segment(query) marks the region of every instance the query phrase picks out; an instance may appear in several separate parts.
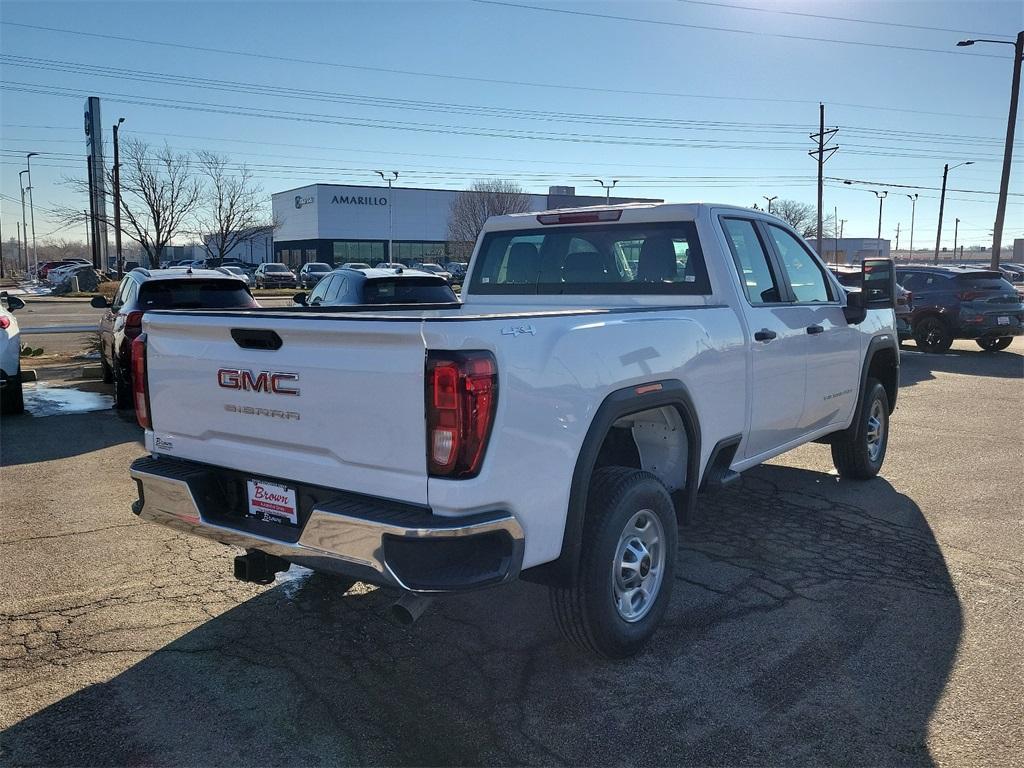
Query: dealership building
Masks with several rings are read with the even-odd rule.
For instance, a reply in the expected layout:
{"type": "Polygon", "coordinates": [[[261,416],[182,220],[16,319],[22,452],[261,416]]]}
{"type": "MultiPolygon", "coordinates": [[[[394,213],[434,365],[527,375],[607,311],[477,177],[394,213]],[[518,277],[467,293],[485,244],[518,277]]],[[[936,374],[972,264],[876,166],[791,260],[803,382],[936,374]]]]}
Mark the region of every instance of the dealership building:
{"type": "MultiPolygon", "coordinates": [[[[313,261],[333,263],[360,262],[375,264],[381,261],[445,261],[451,259],[457,249],[447,239],[449,212],[460,191],[419,188],[316,184],[273,194],[272,205],[276,228],[273,244],[275,259],[295,267],[313,261]],[[393,254],[387,254],[389,238],[393,244],[393,254]]],[[[604,204],[605,195],[576,195],[574,187],[550,187],[548,194],[528,194],[530,210],[540,211],[561,208],[604,204]]],[[[612,197],[610,203],[643,202],[663,202],[650,199],[612,197]]]]}

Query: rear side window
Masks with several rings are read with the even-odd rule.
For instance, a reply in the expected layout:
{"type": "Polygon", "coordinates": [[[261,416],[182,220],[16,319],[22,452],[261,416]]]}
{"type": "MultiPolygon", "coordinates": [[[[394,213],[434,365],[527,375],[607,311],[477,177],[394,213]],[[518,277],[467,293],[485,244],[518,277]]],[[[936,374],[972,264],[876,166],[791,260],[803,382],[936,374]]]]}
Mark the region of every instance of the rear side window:
{"type": "Polygon", "coordinates": [[[165,280],[148,282],[143,285],[139,304],[141,309],[239,308],[256,306],[244,283],[233,280],[215,280],[188,279],[184,280],[165,280]]]}
{"type": "Polygon", "coordinates": [[[402,278],[383,278],[365,281],[363,288],[363,304],[405,303],[445,303],[458,301],[456,295],[443,279],[428,277],[406,277],[402,278]]]}
{"type": "Polygon", "coordinates": [[[781,296],[774,273],[765,248],[752,221],[745,219],[723,218],[722,222],[743,288],[752,305],[781,302],[781,296]]]}
{"type": "Polygon", "coordinates": [[[695,225],[691,222],[573,226],[490,233],[484,238],[471,279],[471,291],[480,294],[524,295],[537,294],[651,294],[700,295],[710,293],[710,287],[695,225]]]}

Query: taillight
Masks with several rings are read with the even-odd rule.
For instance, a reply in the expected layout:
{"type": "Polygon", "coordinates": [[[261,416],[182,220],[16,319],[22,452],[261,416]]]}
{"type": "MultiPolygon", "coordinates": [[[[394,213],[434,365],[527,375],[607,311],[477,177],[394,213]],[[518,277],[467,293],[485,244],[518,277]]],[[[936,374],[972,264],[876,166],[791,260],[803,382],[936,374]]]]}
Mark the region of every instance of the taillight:
{"type": "Polygon", "coordinates": [[[621,208],[606,210],[563,213],[540,214],[536,217],[538,222],[544,225],[557,224],[588,223],[607,221],[619,221],[622,212],[621,208]]]}
{"type": "Polygon", "coordinates": [[[426,364],[427,455],[429,475],[453,478],[473,477],[479,473],[495,414],[497,391],[497,368],[493,354],[485,351],[461,352],[429,351],[426,364]]]}
{"type": "Polygon", "coordinates": [[[149,408],[146,356],[146,335],[142,334],[133,340],[131,347],[132,390],[136,416],[139,425],[146,429],[151,427],[149,408]]]}
{"type": "Polygon", "coordinates": [[[10,319],[4,315],[0,315],[0,329],[7,329],[10,325],[10,319]]]}
{"type": "Polygon", "coordinates": [[[126,314],[124,327],[126,336],[133,338],[137,337],[142,331],[142,321],[144,313],[141,311],[132,311],[126,314]]]}

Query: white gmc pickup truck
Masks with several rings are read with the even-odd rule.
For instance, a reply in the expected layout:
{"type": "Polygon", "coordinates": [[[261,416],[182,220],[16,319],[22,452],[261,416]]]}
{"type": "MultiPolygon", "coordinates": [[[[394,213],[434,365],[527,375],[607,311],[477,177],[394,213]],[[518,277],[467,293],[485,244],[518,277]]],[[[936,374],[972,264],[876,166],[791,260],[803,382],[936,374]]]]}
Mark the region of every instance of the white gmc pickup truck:
{"type": "Polygon", "coordinates": [[[894,270],[890,260],[864,262],[862,290],[846,291],[806,244],[784,222],[758,211],[708,204],[634,204],[492,217],[476,244],[459,305],[277,308],[239,311],[149,311],[132,353],[136,408],[150,454],[130,467],[140,495],[133,509],[141,518],[248,550],[235,559],[236,577],[266,583],[294,563],[341,577],[397,587],[410,597],[478,588],[522,578],[549,584],[556,621],[568,639],[603,656],[634,654],[654,632],[669,602],[676,562],[677,526],[699,497],[738,478],[738,473],[810,440],[828,443],[841,477],[869,479],[881,469],[898,388],[899,356],[894,319],[894,270]]]}

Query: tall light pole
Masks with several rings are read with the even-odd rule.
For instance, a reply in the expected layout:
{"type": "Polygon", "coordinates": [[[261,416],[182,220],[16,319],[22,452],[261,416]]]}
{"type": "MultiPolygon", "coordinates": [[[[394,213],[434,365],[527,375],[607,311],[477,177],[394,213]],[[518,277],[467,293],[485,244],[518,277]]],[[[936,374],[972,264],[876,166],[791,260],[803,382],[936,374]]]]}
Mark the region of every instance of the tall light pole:
{"type": "Polygon", "coordinates": [[[954,240],[953,250],[953,254],[954,260],[956,257],[957,248],[958,232],[958,227],[960,219],[956,217],[955,221],[954,240]]]}
{"type": "Polygon", "coordinates": [[[778,198],[778,195],[769,197],[767,196],[762,196],[767,202],[767,212],[771,214],[771,205],[774,200],[778,198]]]}
{"type": "Polygon", "coordinates": [[[839,221],[839,236],[841,240],[843,238],[844,224],[848,220],[844,219],[839,221]]]}
{"type": "Polygon", "coordinates": [[[875,194],[879,201],[879,212],[877,236],[877,248],[879,259],[881,256],[881,245],[882,219],[882,212],[883,202],[889,191],[882,191],[870,190],[875,194]]]}
{"type": "Polygon", "coordinates": [[[940,197],[940,208],[939,212],[937,236],[933,262],[938,263],[944,210],[944,204],[948,174],[950,170],[963,166],[973,164],[973,161],[966,161],[951,167],[947,163],[944,167],[943,179],[940,197]]]}
{"type": "Polygon", "coordinates": [[[599,179],[594,179],[601,187],[605,189],[606,193],[606,205],[610,203],[610,193],[612,189],[616,186],[619,180],[617,179],[613,179],[610,184],[606,184],[603,180],[599,179]]]}
{"type": "Polygon", "coordinates": [[[399,173],[396,171],[389,171],[386,176],[384,171],[378,170],[374,172],[387,182],[389,191],[388,198],[389,226],[389,231],[387,261],[389,263],[393,263],[393,208],[392,185],[393,181],[397,180],[399,173]]]}
{"type": "Polygon", "coordinates": [[[30,214],[31,221],[32,241],[33,279],[37,279],[38,267],[38,263],[36,247],[36,236],[34,222],[33,188],[31,176],[31,167],[30,163],[31,157],[40,154],[36,152],[31,152],[27,154],[27,170],[30,214]]]}
{"type": "Polygon", "coordinates": [[[21,193],[22,219],[22,233],[25,243],[25,251],[24,249],[26,270],[29,274],[30,279],[37,279],[37,275],[33,275],[29,261],[28,248],[28,228],[26,222],[26,218],[25,195],[26,189],[23,178],[24,174],[28,173],[27,169],[19,172],[19,181],[21,193]]]}
{"type": "Polygon", "coordinates": [[[912,215],[910,235],[910,251],[911,261],[913,258],[913,251],[914,229],[915,224],[916,202],[920,194],[916,193],[912,195],[908,194],[906,195],[912,202],[912,215]]]}
{"type": "Polygon", "coordinates": [[[119,178],[119,127],[126,119],[122,117],[113,126],[113,180],[115,241],[117,274],[119,279],[123,277],[123,264],[121,230],[120,211],[121,202],[119,178]]]}
{"type": "Polygon", "coordinates": [[[993,243],[991,261],[991,269],[997,269],[999,264],[1002,235],[1005,217],[1016,120],[1021,79],[1021,69],[1024,58],[1024,29],[1017,34],[1015,42],[1011,43],[1005,40],[974,39],[959,41],[957,46],[969,46],[979,42],[1009,44],[1014,46],[1014,63],[1011,87],[1011,92],[1002,171],[995,223],[993,233],[993,243]]]}

